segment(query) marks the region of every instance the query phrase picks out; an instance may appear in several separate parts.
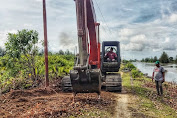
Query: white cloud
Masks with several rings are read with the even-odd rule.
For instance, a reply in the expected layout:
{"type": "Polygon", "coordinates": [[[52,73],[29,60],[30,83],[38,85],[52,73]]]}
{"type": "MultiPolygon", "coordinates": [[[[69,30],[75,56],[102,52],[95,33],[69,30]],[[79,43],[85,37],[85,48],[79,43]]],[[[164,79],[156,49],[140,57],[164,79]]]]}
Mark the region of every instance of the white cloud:
{"type": "Polygon", "coordinates": [[[170,23],[174,23],[177,22],[177,14],[171,14],[168,20],[169,20],[170,23]]]}
{"type": "Polygon", "coordinates": [[[128,51],[143,51],[146,47],[148,40],[147,40],[145,35],[141,34],[140,35],[136,35],[131,37],[130,39],[129,37],[129,43],[125,44],[122,44],[122,49],[128,51]]]}
{"type": "Polygon", "coordinates": [[[125,37],[130,36],[134,33],[133,32],[131,29],[125,28],[123,29],[121,29],[119,33],[119,36],[125,37]]]}
{"type": "Polygon", "coordinates": [[[177,49],[176,44],[176,42],[172,41],[173,40],[168,37],[166,37],[165,41],[160,44],[160,46],[161,46],[163,50],[176,50],[177,49]]]}
{"type": "Polygon", "coordinates": [[[41,2],[42,2],[42,0],[36,0],[34,1],[41,2]]]}
{"type": "Polygon", "coordinates": [[[142,34],[134,36],[130,39],[130,42],[134,43],[138,43],[137,44],[139,43],[144,44],[147,42],[146,36],[142,34]]]}
{"type": "Polygon", "coordinates": [[[126,45],[122,44],[121,45],[121,49],[123,49],[125,51],[143,51],[144,47],[144,45],[142,44],[130,43],[126,45]]]}

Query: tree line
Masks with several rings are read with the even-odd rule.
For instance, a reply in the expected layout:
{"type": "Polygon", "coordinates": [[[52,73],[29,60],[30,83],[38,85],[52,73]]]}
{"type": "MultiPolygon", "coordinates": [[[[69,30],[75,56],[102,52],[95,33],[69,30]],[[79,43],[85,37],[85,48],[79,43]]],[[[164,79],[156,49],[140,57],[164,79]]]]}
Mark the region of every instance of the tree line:
{"type": "MultiPolygon", "coordinates": [[[[16,33],[8,33],[7,37],[7,41],[5,44],[5,49],[0,48],[0,90],[1,88],[5,92],[9,91],[12,86],[14,89],[23,88],[28,88],[37,84],[44,79],[45,72],[45,68],[44,51],[39,51],[38,44],[39,40],[38,36],[38,32],[34,30],[29,30],[26,29],[19,31],[16,33]]],[[[55,53],[49,52],[49,78],[52,79],[59,78],[64,75],[69,73],[69,72],[72,68],[74,64],[74,59],[73,52],[72,54],[69,50],[65,51],[61,50],[57,53],[55,53]]]]}
{"type": "Polygon", "coordinates": [[[171,57],[170,58],[166,52],[163,52],[161,56],[159,57],[161,58],[157,58],[157,56],[149,58],[144,58],[140,61],[142,62],[146,62],[151,63],[158,61],[160,61],[162,63],[177,63],[177,55],[176,58],[171,57]]]}

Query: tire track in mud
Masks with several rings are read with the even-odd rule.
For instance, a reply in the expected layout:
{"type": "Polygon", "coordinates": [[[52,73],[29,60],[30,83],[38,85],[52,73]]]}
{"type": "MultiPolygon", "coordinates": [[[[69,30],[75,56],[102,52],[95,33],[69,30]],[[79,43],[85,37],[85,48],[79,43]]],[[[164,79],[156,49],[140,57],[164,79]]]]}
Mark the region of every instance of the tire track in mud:
{"type": "Polygon", "coordinates": [[[129,102],[129,98],[131,97],[127,94],[126,93],[124,90],[123,93],[119,94],[115,94],[115,95],[117,98],[116,97],[117,104],[116,109],[115,118],[130,118],[131,116],[131,110],[130,112],[128,108],[129,102]]]}
{"type": "MultiPolygon", "coordinates": [[[[129,99],[130,101],[130,97],[124,89],[125,88],[123,88],[121,93],[115,93],[115,95],[117,98],[116,97],[117,104],[116,109],[115,118],[130,118],[131,116],[131,111],[129,111],[128,106],[130,102],[129,99]]],[[[122,71],[121,73],[121,77],[123,75],[122,71]]]]}

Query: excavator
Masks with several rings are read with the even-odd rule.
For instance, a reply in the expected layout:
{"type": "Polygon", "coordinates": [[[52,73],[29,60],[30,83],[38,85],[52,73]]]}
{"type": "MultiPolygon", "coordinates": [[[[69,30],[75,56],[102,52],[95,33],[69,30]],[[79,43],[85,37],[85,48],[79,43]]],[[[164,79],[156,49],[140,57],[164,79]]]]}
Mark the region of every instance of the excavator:
{"type": "Polygon", "coordinates": [[[120,68],[121,59],[120,56],[120,43],[117,41],[103,41],[102,44],[102,48],[101,46],[99,36],[99,29],[100,23],[97,23],[95,11],[93,1],[91,0],[74,0],[76,5],[77,27],[78,41],[79,53],[76,58],[75,64],[73,68],[70,72],[68,76],[65,76],[62,80],[62,89],[63,91],[72,90],[72,91],[75,95],[78,93],[96,93],[100,96],[101,92],[101,88],[104,87],[106,88],[106,91],[121,91],[122,89],[122,82],[120,74],[118,72],[120,68]],[[114,53],[116,53],[117,57],[114,61],[108,61],[106,57],[105,56],[109,51],[112,47],[114,53]]]}

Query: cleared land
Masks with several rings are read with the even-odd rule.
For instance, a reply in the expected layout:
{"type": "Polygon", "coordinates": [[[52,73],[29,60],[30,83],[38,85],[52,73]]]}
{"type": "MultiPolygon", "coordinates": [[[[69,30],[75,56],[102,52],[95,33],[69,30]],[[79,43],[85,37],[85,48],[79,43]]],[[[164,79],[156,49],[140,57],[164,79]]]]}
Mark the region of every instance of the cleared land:
{"type": "Polygon", "coordinates": [[[89,118],[91,117],[96,118],[135,118],[133,117],[140,118],[173,118],[177,117],[176,100],[177,94],[175,94],[175,85],[171,86],[171,83],[165,83],[164,86],[165,91],[163,96],[157,96],[156,93],[154,83],[151,82],[150,79],[144,77],[132,79],[129,72],[127,73],[122,73],[123,83],[123,89],[122,93],[114,93],[102,91],[101,98],[99,101],[97,94],[77,94],[75,99],[75,103],[73,103],[72,93],[63,93],[59,90],[57,85],[54,85],[58,82],[56,80],[49,89],[45,89],[39,88],[28,90],[15,90],[8,93],[4,94],[0,97],[0,118],[7,117],[17,117],[15,118],[24,117],[28,117],[41,118],[50,117],[54,118],[59,117],[65,117],[74,118],[72,117],[89,118]]]}

